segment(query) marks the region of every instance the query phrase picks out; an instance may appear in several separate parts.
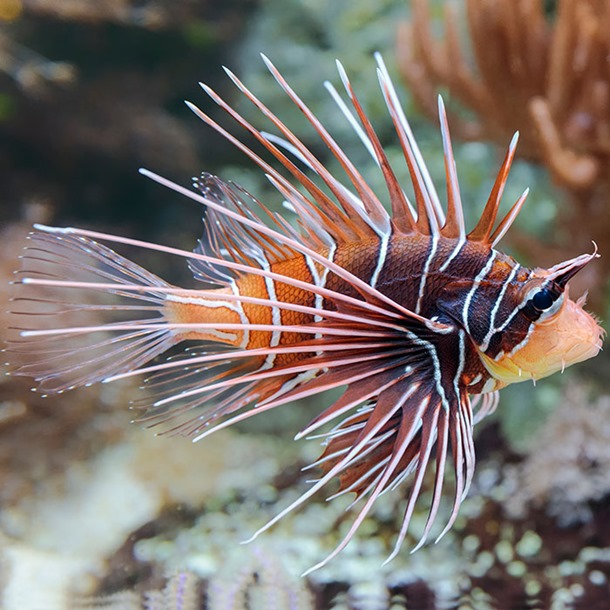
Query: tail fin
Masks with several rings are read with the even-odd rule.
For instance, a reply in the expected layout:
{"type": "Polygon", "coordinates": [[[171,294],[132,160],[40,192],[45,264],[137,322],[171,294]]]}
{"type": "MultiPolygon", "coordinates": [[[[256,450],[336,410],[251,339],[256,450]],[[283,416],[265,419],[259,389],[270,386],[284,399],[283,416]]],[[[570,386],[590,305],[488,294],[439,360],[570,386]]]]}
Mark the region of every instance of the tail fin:
{"type": "Polygon", "coordinates": [[[79,386],[85,386],[141,366],[173,345],[177,340],[166,326],[163,311],[166,292],[170,285],[112,250],[86,237],[71,234],[69,229],[39,227],[32,234],[22,256],[22,268],[16,272],[7,350],[14,368],[11,374],[34,377],[43,392],[58,393],[79,386]]]}

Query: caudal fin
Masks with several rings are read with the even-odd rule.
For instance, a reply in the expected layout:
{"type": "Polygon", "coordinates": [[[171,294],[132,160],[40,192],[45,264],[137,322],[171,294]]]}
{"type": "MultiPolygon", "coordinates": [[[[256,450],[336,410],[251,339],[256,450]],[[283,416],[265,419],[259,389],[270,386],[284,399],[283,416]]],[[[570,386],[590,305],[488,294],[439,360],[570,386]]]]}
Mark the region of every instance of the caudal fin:
{"type": "Polygon", "coordinates": [[[173,345],[177,340],[168,328],[162,312],[169,284],[109,248],[83,236],[71,234],[69,229],[59,229],[39,226],[28,238],[28,244],[21,258],[22,266],[16,273],[7,351],[13,368],[11,374],[34,377],[41,391],[56,393],[79,386],[87,385],[141,366],[173,345]]]}

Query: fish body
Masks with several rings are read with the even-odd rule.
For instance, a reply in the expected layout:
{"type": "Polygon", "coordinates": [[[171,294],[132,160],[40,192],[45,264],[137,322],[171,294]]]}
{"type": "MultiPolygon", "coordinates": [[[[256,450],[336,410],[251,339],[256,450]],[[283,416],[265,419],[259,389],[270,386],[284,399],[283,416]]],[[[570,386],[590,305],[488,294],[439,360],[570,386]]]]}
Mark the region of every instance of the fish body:
{"type": "MultiPolygon", "coordinates": [[[[407,309],[416,311],[425,317],[452,323],[449,313],[453,312],[453,303],[444,303],[443,298],[467,256],[473,270],[479,271],[485,266],[491,251],[455,239],[445,238],[436,241],[425,235],[408,236],[395,235],[386,240],[374,239],[340,245],[333,253],[327,247],[317,252],[320,256],[335,263],[345,270],[407,309]]],[[[196,324],[201,323],[241,325],[245,320],[250,324],[268,326],[275,322],[284,329],[320,323],[317,314],[286,310],[279,306],[222,302],[222,295],[238,294],[244,297],[267,299],[285,304],[296,304],[323,310],[336,310],[331,300],[318,297],[310,292],[274,279],[266,280],[260,276],[247,275],[236,280],[233,288],[217,288],[218,300],[206,301],[195,294],[169,296],[165,308],[166,319],[179,323],[196,324]]],[[[292,345],[310,340],[312,335],[286,330],[270,331],[259,330],[225,333],[212,329],[205,331],[186,329],[182,335],[183,339],[224,342],[234,348],[253,350],[276,345],[292,345]]],[[[332,273],[324,273],[324,268],[302,255],[269,265],[269,270],[277,276],[291,278],[355,298],[359,295],[349,283],[332,273]]],[[[461,383],[475,380],[473,386],[477,394],[489,377],[470,342],[464,346],[466,364],[461,383]]],[[[273,365],[278,367],[308,358],[307,353],[288,353],[274,355],[273,365]]],[[[470,288],[461,283],[462,293],[470,288]]]]}
{"type": "Polygon", "coordinates": [[[351,111],[333,87],[328,88],[384,176],[391,208],[389,213],[335,140],[267,59],[269,70],[343,167],[347,182],[338,180],[279,118],[229,72],[236,86],[280,132],[279,138],[255,128],[206,85],[208,95],[281,163],[284,174],[196,107],[191,110],[259,164],[296,218],[294,226],[234,184],[204,173],[189,190],[148,171],[144,174],[201,204],[205,210],[204,235],[193,252],[83,229],[36,226],[25,251],[16,286],[14,335],[9,346],[17,374],[34,377],[43,391],[56,392],[144,373],[149,391],[142,420],[197,439],[233,423],[332,388],[346,388],[338,400],[323,410],[298,436],[326,428],[324,452],[316,464],[323,475],[310,489],[257,532],[263,531],[337,477],[340,494],[353,493],[363,501],[346,536],[318,568],[346,546],[380,494],[412,478],[402,526],[392,556],[399,553],[430,461],[436,462],[430,512],[419,544],[427,538],[439,509],[447,464],[451,460],[455,478],[452,509],[444,532],[453,524],[474,472],[473,425],[496,408],[499,389],[512,382],[540,378],[597,354],[601,346],[602,328],[568,293],[568,280],[598,255],[586,254],[546,269],[529,269],[495,248],[525,202],[526,190],[502,220],[496,222],[501,197],[518,141],[514,137],[477,225],[467,234],[444,107],[439,105],[447,181],[447,206],[442,206],[382,60],[378,57],[380,86],[414,187],[414,203],[407,198],[343,69],[339,70],[351,111]],[[186,259],[200,287],[191,290],[171,285],[105,245],[101,241],[154,250],[186,259]],[[190,348],[176,355],[175,347],[187,342],[190,348]],[[153,360],[174,347],[165,361],[153,360]]]}
{"type": "MultiPolygon", "coordinates": [[[[435,238],[425,235],[392,235],[388,240],[374,239],[339,246],[333,254],[328,248],[320,250],[319,255],[335,263],[404,307],[432,320],[466,330],[469,341],[464,343],[463,368],[459,383],[473,395],[496,390],[516,381],[535,380],[564,368],[566,362],[582,361],[596,354],[597,344],[584,343],[576,332],[572,339],[574,346],[566,347],[566,334],[583,326],[594,336],[598,333],[596,320],[567,298],[549,333],[536,333],[530,349],[526,348],[540,313],[521,293],[540,285],[536,271],[523,267],[513,258],[483,245],[452,238],[435,238]],[[562,353],[563,364],[551,366],[544,355],[562,353]],[[523,312],[519,315],[519,307],[524,303],[523,312]]],[[[211,302],[187,295],[168,297],[165,314],[167,319],[179,323],[210,323],[239,325],[244,321],[257,325],[272,325],[275,321],[285,328],[316,323],[316,314],[290,311],[270,305],[211,302]]],[[[332,302],[317,303],[314,294],[277,280],[266,281],[260,276],[247,275],[235,281],[235,293],[248,297],[255,297],[325,309],[332,308],[332,302]]],[[[258,349],[272,345],[288,345],[308,340],[310,336],[290,331],[263,331],[225,333],[223,338],[218,331],[202,332],[185,330],[181,338],[205,341],[219,341],[239,349],[258,349]]],[[[354,297],[358,294],[349,284],[301,255],[269,265],[270,272],[354,297]]],[[[279,366],[305,358],[305,354],[277,354],[274,364],[279,366]]],[[[231,288],[220,288],[216,294],[231,294],[231,288]]],[[[453,339],[457,340],[458,332],[452,332],[453,339]]]]}

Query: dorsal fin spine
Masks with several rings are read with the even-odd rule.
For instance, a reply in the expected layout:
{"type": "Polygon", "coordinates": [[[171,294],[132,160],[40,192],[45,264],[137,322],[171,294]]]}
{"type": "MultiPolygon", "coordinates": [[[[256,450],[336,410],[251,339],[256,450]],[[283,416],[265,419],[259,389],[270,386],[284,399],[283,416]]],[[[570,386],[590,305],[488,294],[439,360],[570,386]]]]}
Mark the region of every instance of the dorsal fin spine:
{"type": "Polygon", "coordinates": [[[445,107],[441,96],[439,94],[438,99],[438,110],[443,144],[447,191],[447,215],[446,222],[442,230],[443,235],[451,238],[456,237],[461,239],[465,237],[465,230],[463,210],[455,160],[453,152],[445,107]]]}
{"type": "MultiPolygon", "coordinates": [[[[356,240],[368,235],[369,229],[359,218],[349,219],[343,210],[332,202],[329,197],[288,158],[278,147],[262,136],[260,132],[233,109],[209,87],[200,84],[206,93],[241,126],[250,133],[269,150],[309,193],[316,202],[335,224],[337,228],[341,227],[343,231],[345,240],[356,240]]],[[[271,175],[289,191],[302,198],[303,196],[294,185],[242,142],[230,133],[195,105],[187,102],[188,107],[202,120],[209,125],[248,156],[269,175],[271,175]]]]}
{"type": "MultiPolygon", "coordinates": [[[[382,226],[387,213],[369,186],[340,147],[307,106],[290,86],[268,58],[262,55],[263,60],[274,78],[293,102],[303,113],[343,168],[357,192],[360,199],[369,213],[373,217],[375,226],[382,226]]],[[[241,84],[237,86],[281,129],[286,137],[301,150],[313,165],[316,172],[327,184],[331,189],[335,183],[335,179],[324,166],[312,154],[288,128],[284,125],[257,99],[241,84]]],[[[342,200],[340,193],[335,193],[338,199],[342,200]]],[[[232,77],[235,83],[236,77],[232,77]]]]}
{"type": "Polygon", "coordinates": [[[416,227],[423,234],[439,234],[441,225],[444,221],[444,216],[439,199],[431,179],[411,130],[384,62],[380,54],[375,54],[378,65],[378,78],[385,102],[395,127],[408,168],[415,194],[418,217],[416,227]]]}
{"type": "Polygon", "coordinates": [[[526,188],[522,194],[499,224],[489,239],[490,247],[495,247],[509,229],[517,217],[529,193],[529,188],[526,188]]]}
{"type": "Polygon", "coordinates": [[[508,149],[493,186],[490,195],[482,213],[480,219],[475,227],[468,235],[468,240],[489,244],[495,240],[490,238],[500,205],[501,199],[508,176],[514,157],[519,137],[518,130],[513,136],[508,149]]]}
{"type": "Polygon", "coordinates": [[[399,183],[375,131],[368,117],[362,107],[340,62],[337,63],[344,87],[361,122],[373,150],[375,159],[383,174],[390,197],[390,201],[392,208],[392,220],[395,227],[402,233],[412,233],[415,229],[415,220],[405,195],[399,183]]]}

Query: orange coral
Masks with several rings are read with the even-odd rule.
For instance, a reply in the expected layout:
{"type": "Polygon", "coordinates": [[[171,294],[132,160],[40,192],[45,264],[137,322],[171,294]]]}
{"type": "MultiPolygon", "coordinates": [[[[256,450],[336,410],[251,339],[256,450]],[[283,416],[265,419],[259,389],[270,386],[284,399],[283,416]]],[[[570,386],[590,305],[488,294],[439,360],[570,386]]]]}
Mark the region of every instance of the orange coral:
{"type": "Polygon", "coordinates": [[[542,0],[521,0],[514,2],[495,0],[467,0],[467,17],[478,74],[470,67],[459,42],[458,19],[453,5],[445,5],[445,42],[435,41],[430,32],[430,14],[427,0],[413,0],[413,21],[400,27],[398,38],[400,67],[417,100],[433,116],[436,108],[435,91],[439,84],[476,113],[478,119],[471,121],[454,119],[455,126],[466,139],[489,138],[505,142],[517,128],[522,132],[521,153],[531,158],[543,160],[561,184],[577,189],[590,187],[599,176],[603,165],[609,166],[610,133],[610,4],[599,0],[560,0],[554,24],[544,16],[542,0]]]}

